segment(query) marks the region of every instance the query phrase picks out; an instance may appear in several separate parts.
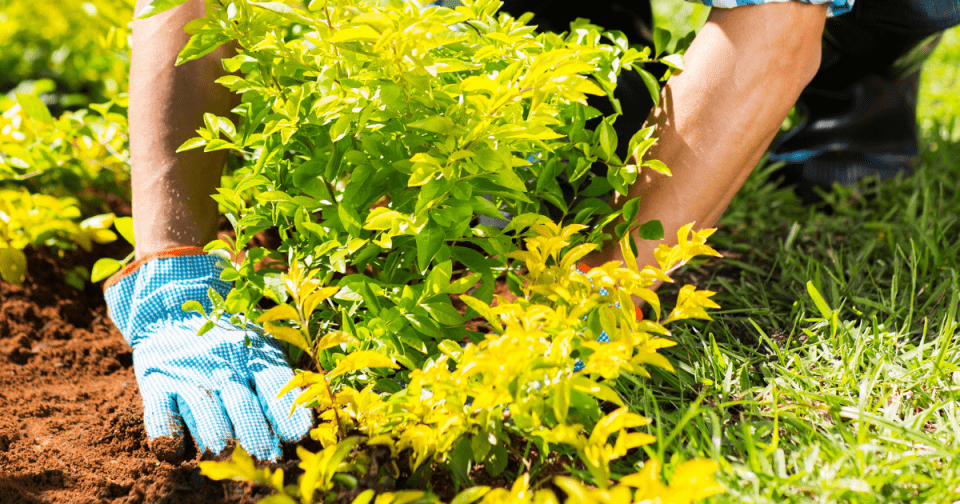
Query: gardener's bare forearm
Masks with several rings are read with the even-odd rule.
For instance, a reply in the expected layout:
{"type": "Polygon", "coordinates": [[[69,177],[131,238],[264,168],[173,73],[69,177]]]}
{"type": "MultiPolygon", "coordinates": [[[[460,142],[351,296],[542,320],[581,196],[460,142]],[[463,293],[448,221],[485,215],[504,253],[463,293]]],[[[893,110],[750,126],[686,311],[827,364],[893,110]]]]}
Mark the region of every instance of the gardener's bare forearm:
{"type": "MultiPolygon", "coordinates": [[[[715,9],[685,56],[685,70],[668,81],[658,106],[647,123],[657,124],[658,143],[648,152],[647,158],[663,160],[674,174],[671,178],[651,171],[643,171],[626,198],[619,198],[618,203],[641,196],[639,222],[657,219],[663,223],[667,244],[676,244],[676,231],[685,224],[696,222],[696,230],[714,225],[763,154],[802,90],[818,69],[821,51],[820,44],[827,8],[793,1],[728,9],[715,9]]],[[[618,246],[608,243],[603,251],[588,259],[588,264],[595,266],[610,260],[623,260],[618,246]]],[[[639,266],[654,265],[653,251],[659,242],[641,241],[638,259],[639,266]]]]}
{"type": "MultiPolygon", "coordinates": [[[[133,210],[137,257],[180,245],[201,245],[217,236],[217,206],[210,197],[219,185],[225,152],[203,153],[198,149],[176,155],[175,150],[202,126],[204,111],[225,117],[236,103],[236,96],[213,81],[224,73],[220,60],[229,49],[223,48],[201,59],[175,67],[176,56],[190,37],[182,30],[186,23],[204,14],[203,0],[190,0],[184,5],[152,17],[133,22],[129,118],[132,167],[133,210]]],[[[136,13],[140,12],[144,1],[137,1],[136,13]]]]}

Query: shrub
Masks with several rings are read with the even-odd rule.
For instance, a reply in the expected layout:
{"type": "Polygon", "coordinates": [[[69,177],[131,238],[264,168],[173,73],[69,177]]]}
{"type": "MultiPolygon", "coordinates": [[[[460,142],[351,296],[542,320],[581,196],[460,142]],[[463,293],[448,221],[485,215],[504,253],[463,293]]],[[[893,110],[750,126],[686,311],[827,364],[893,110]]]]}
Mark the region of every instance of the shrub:
{"type": "MultiPolygon", "coordinates": [[[[32,194],[24,190],[0,189],[0,280],[17,285],[24,281],[26,270],[26,257],[22,250],[28,246],[44,245],[59,250],[72,250],[78,246],[89,251],[94,243],[106,243],[116,240],[116,235],[109,229],[115,220],[113,214],[100,215],[78,222],[81,213],[74,199],[32,194]]],[[[77,288],[82,288],[87,272],[75,270],[68,275],[68,281],[77,288]]]]}
{"type": "Polygon", "coordinates": [[[38,79],[47,79],[54,84],[47,98],[58,109],[107,100],[126,90],[126,76],[129,65],[127,50],[128,22],[132,15],[134,0],[32,0],[0,0],[0,46],[5,47],[0,53],[0,89],[6,91],[38,79]]]}
{"type": "Polygon", "coordinates": [[[23,186],[36,193],[42,192],[59,196],[72,195],[83,197],[86,190],[94,189],[102,193],[115,194],[129,200],[129,138],[125,113],[126,99],[122,96],[102,104],[94,104],[88,109],[65,113],[55,118],[46,106],[35,94],[18,93],[16,104],[0,96],[0,106],[6,110],[0,118],[0,184],[23,186]]]}
{"type": "MultiPolygon", "coordinates": [[[[75,112],[66,112],[57,119],[36,95],[20,93],[16,103],[0,96],[0,105],[6,110],[0,118],[0,260],[0,280],[17,284],[23,281],[26,270],[26,258],[21,250],[27,246],[43,245],[59,251],[81,248],[91,251],[91,240],[103,243],[117,238],[109,229],[115,221],[112,213],[101,214],[78,223],[82,215],[105,211],[103,198],[106,193],[128,198],[128,138],[125,116],[110,111],[116,101],[91,106],[98,112],[85,109],[75,112]]],[[[68,281],[78,289],[90,278],[89,272],[79,269],[68,273],[68,281]]],[[[122,97],[116,99],[123,105],[122,97]]]]}
{"type": "MultiPolygon", "coordinates": [[[[356,432],[367,446],[387,446],[395,460],[406,458],[413,471],[434,464],[447,465],[458,482],[471,485],[470,466],[483,465],[493,476],[504,472],[509,460],[540,460],[562,455],[578,460],[592,483],[606,489],[612,476],[610,462],[654,438],[636,430],[648,421],[627,409],[608,383],[623,374],[646,375],[645,365],[671,366],[656,350],[671,345],[662,322],[705,316],[711,293],[683,287],[676,308],[661,320],[659,299],[648,287],[694,255],[714,252],[703,243],[710,232],[679,231],[680,245],[658,250],[659,268],[602,266],[584,275],[573,267],[604,238],[603,227],[621,215],[632,223],[638,206],[634,199],[615,212],[599,198],[612,188],[624,194],[642,167],[666,171],[661,162],[637,164],[617,158],[613,121],[587,104],[587,95],[611,96],[620,70],[642,71],[653,93],[659,92],[656,80],[639,67],[652,59],[649,49],[630,48],[624,37],[578,20],[567,34],[542,33],[498,11],[499,1],[478,0],[450,9],[402,2],[312,1],[303,10],[280,2],[207,1],[207,17],[187,25],[193,36],[178,60],[197,58],[234,39],[242,49],[223,64],[231,74],[218,81],[243,96],[238,123],[208,114],[203,128],[180,148],[231,149],[245,157],[232,185],[215,196],[236,231],[236,240],[214,241],[206,249],[230,258],[221,277],[236,286],[224,300],[212,293],[214,309],[206,328],[228,311],[238,326],[254,318],[268,334],[289,344],[295,359],[307,353],[319,372],[300,372],[288,387],[305,387],[297,405],[322,408],[321,422],[310,434],[328,448],[319,455],[300,450],[305,472],[297,489],[282,488],[282,476],[206,464],[206,474],[258,480],[305,502],[328,491],[336,466],[363,463],[345,438],[356,432]],[[249,246],[253,235],[275,227],[282,241],[275,251],[249,246]],[[637,321],[631,296],[642,298],[652,306],[652,320],[637,321]],[[498,278],[505,277],[518,299],[493,301],[498,278]],[[514,216],[504,230],[481,224],[477,216],[500,218],[514,216]],[[595,162],[607,165],[605,177],[590,171],[595,162]],[[528,455],[516,453],[515,443],[526,443],[528,455]],[[605,414],[601,401],[621,406],[605,414]],[[596,342],[602,331],[612,342],[596,342]],[[274,307],[261,309],[263,297],[274,307]]],[[[630,139],[631,159],[639,159],[655,140],[648,128],[630,139]]],[[[616,230],[627,258],[636,248],[625,225],[616,230]]],[[[180,2],[155,2],[157,8],[180,2]]]]}

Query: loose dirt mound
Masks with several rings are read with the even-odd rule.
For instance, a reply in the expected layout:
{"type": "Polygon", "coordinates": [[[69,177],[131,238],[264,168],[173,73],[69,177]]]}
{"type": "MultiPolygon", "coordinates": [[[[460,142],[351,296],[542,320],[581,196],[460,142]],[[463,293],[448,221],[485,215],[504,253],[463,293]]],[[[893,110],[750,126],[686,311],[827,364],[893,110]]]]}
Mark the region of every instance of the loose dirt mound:
{"type": "Polygon", "coordinates": [[[45,250],[29,251],[28,279],[21,288],[0,282],[0,503],[183,503],[256,502],[262,495],[248,485],[215,483],[199,475],[195,459],[178,465],[159,462],[147,448],[140,397],[132,367],[131,351],[108,318],[99,286],[81,292],[65,283],[63,273],[78,264],[90,268],[95,258],[107,255],[122,257],[127,251],[102,249],[89,254],[76,254],[54,261],[45,250]]]}

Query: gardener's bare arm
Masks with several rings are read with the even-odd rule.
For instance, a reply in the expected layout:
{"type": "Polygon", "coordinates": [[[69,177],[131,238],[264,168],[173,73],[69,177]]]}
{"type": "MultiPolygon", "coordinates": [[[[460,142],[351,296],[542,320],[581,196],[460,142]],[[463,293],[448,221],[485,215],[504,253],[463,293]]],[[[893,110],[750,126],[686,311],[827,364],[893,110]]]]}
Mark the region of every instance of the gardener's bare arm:
{"type": "MultiPolygon", "coordinates": [[[[210,290],[227,297],[230,285],[220,280],[222,269],[218,260],[196,248],[217,236],[217,205],[210,197],[219,185],[225,154],[194,150],[179,154],[174,151],[202,125],[204,112],[226,117],[236,102],[237,96],[214,82],[223,72],[220,60],[234,50],[228,47],[177,68],[175,58],[188,39],[183,26],[204,14],[203,0],[189,0],[185,4],[150,18],[134,22],[130,85],[129,116],[131,139],[134,226],[138,259],[105,282],[105,296],[111,318],[133,349],[134,368],[144,407],[144,425],[150,447],[161,460],[175,460],[187,454],[188,431],[200,452],[220,453],[232,439],[259,460],[277,460],[282,456],[281,445],[305,438],[312,424],[311,410],[293,407],[297,392],[279,393],[294,376],[279,345],[256,332],[228,326],[228,316],[201,337],[197,336],[206,318],[181,308],[187,302],[198,302],[210,313],[210,290]]],[[[138,1],[136,10],[139,14],[145,2],[138,1]]]]}
{"type": "MultiPolygon", "coordinates": [[[[205,57],[178,67],[173,65],[177,55],[189,38],[182,28],[191,20],[204,15],[203,0],[190,0],[177,8],[133,23],[129,118],[132,170],[133,212],[137,257],[178,246],[203,245],[217,236],[217,206],[210,197],[219,185],[225,152],[204,153],[199,148],[176,155],[176,150],[182,143],[196,135],[195,131],[202,126],[204,111],[225,117],[237,102],[237,96],[213,81],[224,73],[220,61],[230,49],[224,47],[205,57]]],[[[135,7],[138,14],[146,2],[140,0],[135,7]]]]}
{"type": "MultiPolygon", "coordinates": [[[[685,56],[685,70],[668,80],[658,106],[647,123],[657,125],[658,142],[649,152],[646,158],[663,160],[674,174],[671,178],[651,171],[643,171],[625,199],[641,196],[639,222],[657,219],[663,223],[667,244],[676,244],[676,231],[687,223],[696,222],[696,230],[714,225],[763,154],[799,95],[818,69],[821,52],[820,42],[827,11],[827,7],[794,2],[785,2],[725,9],[713,9],[707,22],[685,56]]],[[[586,261],[591,267],[622,258],[618,246],[610,244],[586,261]]],[[[639,266],[655,265],[653,252],[659,242],[640,241],[639,266]]]]}

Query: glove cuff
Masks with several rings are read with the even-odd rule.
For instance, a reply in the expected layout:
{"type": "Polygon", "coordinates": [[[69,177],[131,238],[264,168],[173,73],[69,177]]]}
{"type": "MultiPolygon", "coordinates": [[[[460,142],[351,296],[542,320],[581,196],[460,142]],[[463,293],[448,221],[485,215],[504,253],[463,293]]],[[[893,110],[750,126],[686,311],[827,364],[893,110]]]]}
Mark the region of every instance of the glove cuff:
{"type": "Polygon", "coordinates": [[[105,283],[104,293],[110,317],[129,344],[135,347],[142,334],[150,334],[150,325],[182,321],[198,315],[182,311],[182,303],[192,300],[200,302],[208,312],[213,308],[207,293],[211,287],[225,298],[232,287],[231,283],[220,280],[222,269],[218,264],[222,259],[218,256],[206,255],[201,247],[179,247],[151,254],[132,263],[109,278],[105,283]]]}

